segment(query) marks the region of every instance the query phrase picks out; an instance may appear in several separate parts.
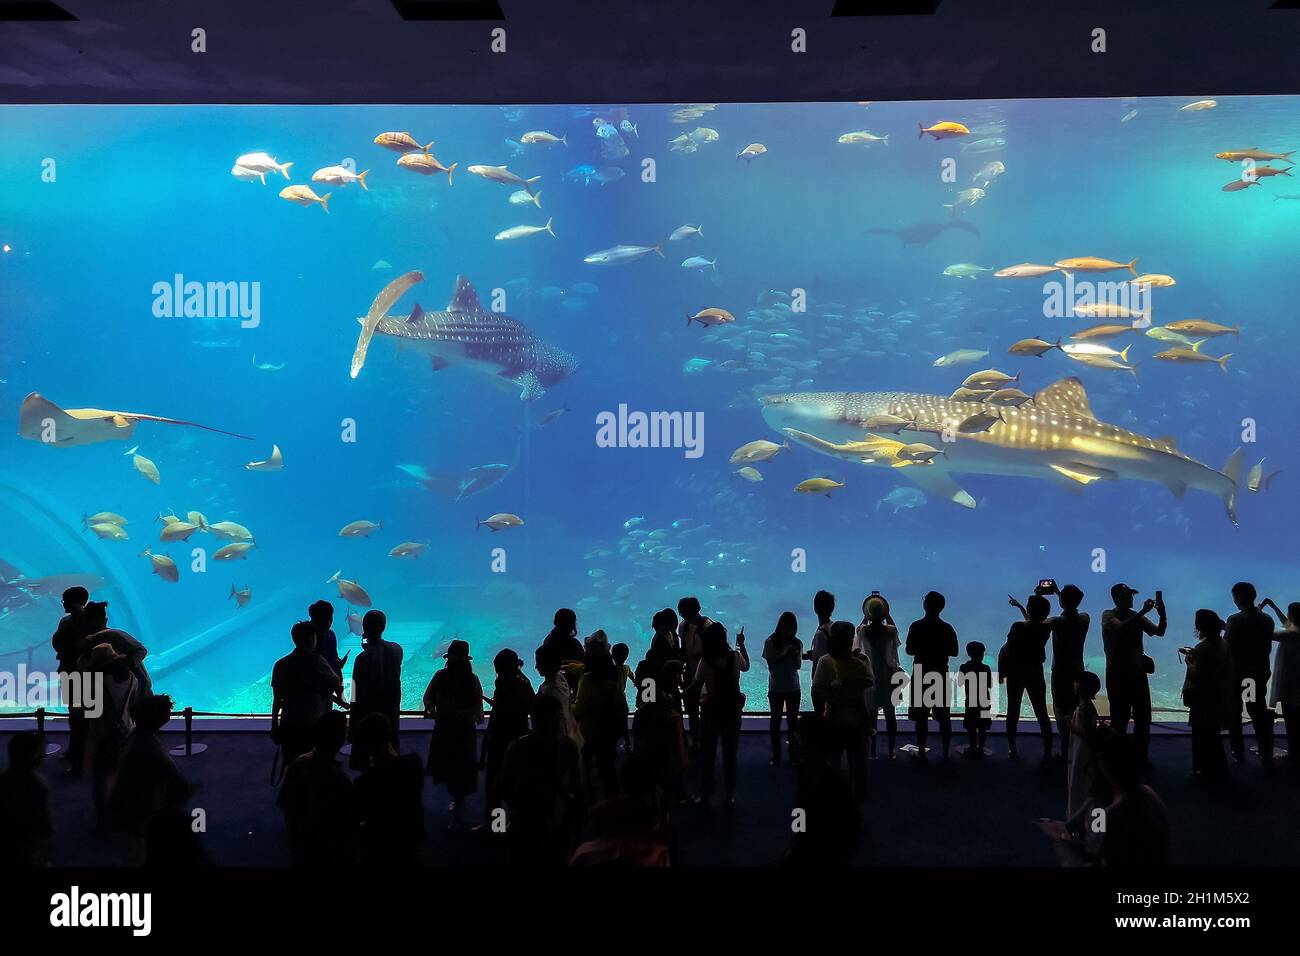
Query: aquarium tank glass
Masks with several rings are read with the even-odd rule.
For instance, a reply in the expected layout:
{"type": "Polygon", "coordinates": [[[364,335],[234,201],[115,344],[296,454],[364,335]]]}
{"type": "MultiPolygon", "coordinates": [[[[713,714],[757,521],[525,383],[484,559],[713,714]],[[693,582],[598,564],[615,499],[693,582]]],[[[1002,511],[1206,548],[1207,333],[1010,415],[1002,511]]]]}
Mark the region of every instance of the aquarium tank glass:
{"type": "Polygon", "coordinates": [[[864,597],[880,590],[904,631],[930,589],[942,591],[961,642],[983,641],[992,665],[1021,602],[1043,578],[1081,586],[1093,622],[1084,653],[1092,670],[1103,669],[1100,616],[1117,581],[1166,598],[1169,634],[1149,641],[1156,707],[1180,710],[1181,662],[1198,607],[1231,612],[1230,584],[1248,579],[1283,606],[1296,597],[1295,319],[1299,186],[1288,170],[1300,137],[1298,98],[1183,98],[856,103],[485,106],[0,106],[0,399],[11,423],[0,442],[0,661],[48,672],[61,588],[85,582],[116,624],[145,642],[155,686],[201,712],[267,713],[270,670],[311,601],[332,600],[341,650],[358,651],[359,614],[380,607],[405,651],[405,705],[413,710],[451,639],[466,638],[486,688],[495,652],[513,647],[528,664],[559,606],[575,609],[581,638],[600,628],[642,657],[655,611],[695,594],[707,615],[748,639],[747,707],[767,708],[762,645],[783,610],[794,610],[806,646],[814,634],[813,593],[834,592],[837,618],[860,622],[864,597]]]}

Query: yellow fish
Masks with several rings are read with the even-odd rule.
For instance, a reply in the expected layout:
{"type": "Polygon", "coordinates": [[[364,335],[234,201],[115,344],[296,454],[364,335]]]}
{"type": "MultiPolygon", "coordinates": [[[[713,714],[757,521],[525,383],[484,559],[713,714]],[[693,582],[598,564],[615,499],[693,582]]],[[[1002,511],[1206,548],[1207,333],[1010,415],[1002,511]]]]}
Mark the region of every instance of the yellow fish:
{"type": "Polygon", "coordinates": [[[1098,257],[1085,256],[1065,259],[1055,262],[1055,266],[1068,274],[1073,271],[1099,272],[1128,269],[1137,277],[1136,265],[1137,257],[1127,263],[1123,263],[1098,257]]]}
{"type": "Polygon", "coordinates": [[[970,130],[963,123],[948,121],[941,121],[927,128],[918,123],[918,138],[923,138],[925,133],[929,133],[936,139],[950,138],[970,135],[970,130]]]}
{"type": "Polygon", "coordinates": [[[302,206],[309,206],[315,203],[321,204],[324,211],[328,213],[328,200],[333,193],[326,193],[323,197],[316,194],[310,187],[303,185],[291,185],[283,189],[279,194],[280,198],[302,206]]]}
{"type": "Polygon", "coordinates": [[[821,477],[804,480],[795,486],[794,491],[803,494],[824,494],[829,498],[832,490],[842,488],[846,485],[841,482],[837,483],[830,479],[821,477]]]}

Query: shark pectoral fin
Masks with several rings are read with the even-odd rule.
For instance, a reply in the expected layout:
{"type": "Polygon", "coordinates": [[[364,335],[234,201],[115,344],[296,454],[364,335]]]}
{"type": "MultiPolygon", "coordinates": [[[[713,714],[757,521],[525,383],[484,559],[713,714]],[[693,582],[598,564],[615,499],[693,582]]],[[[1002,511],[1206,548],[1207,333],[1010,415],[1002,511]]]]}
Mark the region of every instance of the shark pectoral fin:
{"type": "Polygon", "coordinates": [[[1188,486],[1185,481],[1177,480],[1169,480],[1163,482],[1175,497],[1181,499],[1185,496],[1188,486]]]}
{"type": "Polygon", "coordinates": [[[446,359],[439,356],[430,356],[430,363],[431,369],[434,373],[440,371],[448,367],[450,363],[446,359]]]}
{"type": "Polygon", "coordinates": [[[971,495],[961,488],[950,474],[936,468],[911,469],[901,474],[911,481],[930,497],[945,499],[970,510],[976,508],[976,501],[971,495]]]}
{"type": "Polygon", "coordinates": [[[545,390],[535,372],[529,370],[511,379],[521,388],[520,399],[524,401],[533,401],[545,394],[545,390]]]}

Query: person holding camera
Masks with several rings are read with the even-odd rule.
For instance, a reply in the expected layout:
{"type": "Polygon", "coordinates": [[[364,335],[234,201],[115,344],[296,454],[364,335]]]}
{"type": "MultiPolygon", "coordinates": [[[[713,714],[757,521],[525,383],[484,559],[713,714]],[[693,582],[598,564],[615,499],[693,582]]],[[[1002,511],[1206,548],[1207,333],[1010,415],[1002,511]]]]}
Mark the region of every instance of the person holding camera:
{"type": "Polygon", "coordinates": [[[1140,610],[1134,611],[1133,600],[1138,591],[1123,583],[1117,583],[1111,589],[1113,607],[1102,614],[1102,636],[1106,662],[1105,683],[1110,704],[1111,725],[1118,733],[1127,733],[1128,724],[1132,719],[1134,744],[1140,767],[1151,768],[1149,757],[1149,741],[1152,716],[1149,677],[1155,671],[1154,660],[1145,654],[1143,642],[1145,636],[1162,637],[1167,631],[1167,616],[1161,591],[1157,590],[1154,599],[1145,600],[1140,610]],[[1147,617],[1153,609],[1157,614],[1157,623],[1152,623],[1147,617]]]}

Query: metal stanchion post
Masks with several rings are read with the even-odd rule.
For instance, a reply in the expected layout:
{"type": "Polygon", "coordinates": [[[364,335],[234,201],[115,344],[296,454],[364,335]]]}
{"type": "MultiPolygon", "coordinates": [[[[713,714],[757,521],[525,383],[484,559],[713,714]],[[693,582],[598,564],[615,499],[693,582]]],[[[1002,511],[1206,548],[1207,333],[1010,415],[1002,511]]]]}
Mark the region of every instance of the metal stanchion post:
{"type": "MultiPolygon", "coordinates": [[[[45,722],[46,712],[44,708],[39,708],[35,711],[36,727],[37,733],[43,737],[45,733],[45,722]]],[[[44,752],[47,757],[58,754],[61,750],[61,746],[55,743],[47,741],[44,752]]]]}
{"type": "Polygon", "coordinates": [[[208,745],[204,743],[194,743],[193,738],[193,711],[192,707],[186,707],[183,712],[185,724],[185,744],[170,748],[169,753],[172,757],[188,757],[200,754],[208,749],[208,745]]]}

